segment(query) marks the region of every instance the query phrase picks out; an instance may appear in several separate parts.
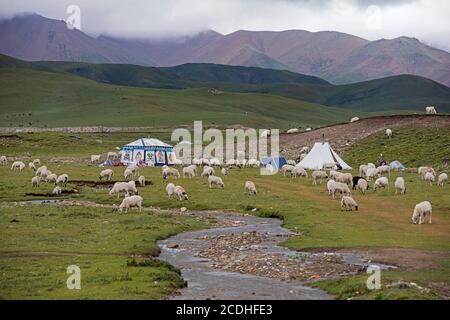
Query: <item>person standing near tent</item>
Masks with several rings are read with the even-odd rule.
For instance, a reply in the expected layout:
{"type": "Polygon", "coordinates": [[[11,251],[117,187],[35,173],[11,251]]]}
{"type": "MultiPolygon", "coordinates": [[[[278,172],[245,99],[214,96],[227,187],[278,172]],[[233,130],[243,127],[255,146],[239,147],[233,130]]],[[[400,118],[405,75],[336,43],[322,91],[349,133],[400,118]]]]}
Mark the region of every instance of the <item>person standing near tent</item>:
{"type": "Polygon", "coordinates": [[[378,159],[379,166],[382,166],[387,164],[386,160],[383,158],[383,154],[380,154],[379,161],[378,159]]]}

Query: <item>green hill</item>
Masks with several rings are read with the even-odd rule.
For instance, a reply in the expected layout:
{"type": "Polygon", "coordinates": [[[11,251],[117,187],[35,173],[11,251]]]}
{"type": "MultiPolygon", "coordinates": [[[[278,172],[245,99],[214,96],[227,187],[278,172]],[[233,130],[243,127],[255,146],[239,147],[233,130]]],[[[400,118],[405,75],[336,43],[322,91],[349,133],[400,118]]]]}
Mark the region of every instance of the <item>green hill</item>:
{"type": "MultiPolygon", "coordinates": [[[[100,83],[72,75],[21,68],[0,68],[0,126],[33,126],[37,127],[76,126],[167,126],[192,125],[194,120],[203,120],[204,125],[226,126],[236,124],[253,127],[287,128],[291,126],[319,126],[347,120],[356,113],[273,95],[250,93],[226,93],[213,95],[205,88],[176,90],[129,87],[100,83]]],[[[364,116],[363,112],[357,115],[364,116]]]]}

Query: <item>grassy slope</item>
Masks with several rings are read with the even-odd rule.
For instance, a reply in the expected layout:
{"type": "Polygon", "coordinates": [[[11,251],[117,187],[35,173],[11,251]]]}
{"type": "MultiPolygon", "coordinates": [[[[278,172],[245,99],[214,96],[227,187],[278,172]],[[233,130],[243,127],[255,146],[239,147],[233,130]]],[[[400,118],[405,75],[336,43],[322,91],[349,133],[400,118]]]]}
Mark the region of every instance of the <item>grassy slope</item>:
{"type": "Polygon", "coordinates": [[[254,127],[265,127],[286,128],[292,126],[318,126],[348,119],[353,113],[287,98],[263,94],[226,93],[221,95],[211,95],[204,89],[171,90],[124,87],[103,84],[73,76],[23,69],[14,69],[2,68],[0,72],[0,126],[36,126],[40,127],[101,125],[110,126],[173,126],[192,124],[194,120],[203,120],[204,124],[215,124],[223,126],[237,124],[254,127]]]}

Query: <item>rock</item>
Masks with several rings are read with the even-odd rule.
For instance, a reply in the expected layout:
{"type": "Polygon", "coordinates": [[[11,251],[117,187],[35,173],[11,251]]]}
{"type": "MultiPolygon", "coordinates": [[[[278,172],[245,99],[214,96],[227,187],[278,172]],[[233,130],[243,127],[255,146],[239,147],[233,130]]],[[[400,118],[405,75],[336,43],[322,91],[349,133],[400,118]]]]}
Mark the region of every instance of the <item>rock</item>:
{"type": "Polygon", "coordinates": [[[183,213],[187,211],[187,208],[186,207],[182,207],[181,209],[180,207],[180,211],[183,213]]]}
{"type": "Polygon", "coordinates": [[[175,243],[169,243],[171,244],[167,244],[167,248],[174,249],[179,247],[179,245],[175,243]]]}

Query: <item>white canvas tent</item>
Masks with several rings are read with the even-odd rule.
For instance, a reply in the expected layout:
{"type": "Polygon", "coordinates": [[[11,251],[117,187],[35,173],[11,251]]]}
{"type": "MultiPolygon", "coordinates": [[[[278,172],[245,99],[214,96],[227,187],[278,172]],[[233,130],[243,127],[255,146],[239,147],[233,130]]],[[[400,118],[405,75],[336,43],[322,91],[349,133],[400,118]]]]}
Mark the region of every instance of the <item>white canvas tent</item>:
{"type": "Polygon", "coordinates": [[[333,151],[329,143],[326,142],[322,143],[320,142],[315,144],[311,150],[307,155],[298,165],[306,169],[314,170],[318,170],[322,169],[323,165],[326,163],[335,163],[340,166],[342,170],[351,170],[352,168],[344,162],[342,158],[333,151]]]}

